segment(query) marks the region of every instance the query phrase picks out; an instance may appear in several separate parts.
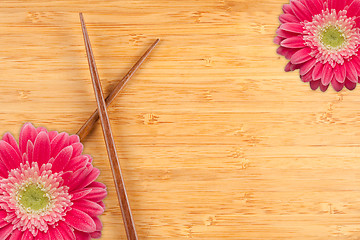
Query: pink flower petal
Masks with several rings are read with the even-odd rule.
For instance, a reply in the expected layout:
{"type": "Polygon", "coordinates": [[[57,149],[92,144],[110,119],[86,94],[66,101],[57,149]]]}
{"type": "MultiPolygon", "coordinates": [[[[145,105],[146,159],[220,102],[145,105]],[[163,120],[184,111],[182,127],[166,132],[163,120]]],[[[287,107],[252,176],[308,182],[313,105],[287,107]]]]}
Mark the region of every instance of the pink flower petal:
{"type": "Polygon", "coordinates": [[[311,12],[312,16],[316,15],[320,13],[321,13],[324,8],[324,5],[322,0],[307,0],[303,2],[307,7],[307,9],[311,12]]]}
{"type": "Polygon", "coordinates": [[[85,177],[88,173],[89,175],[90,170],[85,167],[80,169],[73,173],[72,179],[68,179],[70,180],[66,182],[68,184],[66,184],[69,188],[69,192],[73,192],[71,191],[78,188],[77,187],[80,183],[85,177]]]}
{"type": "Polygon", "coordinates": [[[322,85],[320,82],[320,89],[323,93],[324,92],[328,89],[329,85],[322,85]]]}
{"type": "Polygon", "coordinates": [[[18,154],[10,144],[2,140],[0,140],[0,158],[2,162],[6,167],[9,170],[19,167],[22,160],[20,156],[18,154]]]}
{"type": "Polygon", "coordinates": [[[280,29],[279,28],[276,32],[276,34],[280,37],[284,38],[288,38],[298,36],[298,34],[290,32],[280,29]]]}
{"type": "Polygon", "coordinates": [[[273,41],[275,44],[280,45],[280,44],[283,39],[284,38],[282,38],[278,36],[276,36],[273,41]]]}
{"type": "Polygon", "coordinates": [[[356,78],[358,78],[359,75],[360,77],[360,69],[358,69],[354,63],[355,63],[354,58],[348,61],[349,64],[352,64],[354,72],[352,73],[354,73],[356,78]]]}
{"type": "Polygon", "coordinates": [[[60,151],[65,147],[69,145],[69,137],[67,133],[63,132],[59,134],[51,141],[51,157],[53,157],[57,156],[60,151]]]}
{"type": "Polygon", "coordinates": [[[74,201],[80,199],[81,199],[91,192],[91,189],[80,189],[82,190],[78,190],[71,193],[72,195],[72,196],[71,200],[74,201]]]}
{"type": "Polygon", "coordinates": [[[33,143],[29,140],[28,140],[26,149],[27,159],[30,162],[28,163],[32,163],[33,161],[33,157],[34,147],[33,143]]]}
{"type": "Polygon", "coordinates": [[[333,77],[333,70],[330,64],[325,64],[323,69],[322,74],[321,81],[322,85],[327,86],[331,81],[333,77]]]}
{"type": "Polygon", "coordinates": [[[37,136],[37,132],[34,126],[30,123],[26,123],[22,128],[20,133],[19,140],[19,146],[22,154],[23,153],[27,150],[26,149],[28,140],[29,140],[34,143],[36,136],[37,136]]]}
{"type": "Polygon", "coordinates": [[[7,178],[8,176],[8,172],[7,168],[1,160],[0,161],[0,176],[4,178],[7,178]]]}
{"type": "Polygon", "coordinates": [[[107,193],[105,189],[101,188],[95,188],[95,187],[90,189],[93,190],[83,198],[86,199],[91,200],[95,202],[102,201],[107,195],[107,193]]]}
{"type": "Polygon", "coordinates": [[[0,219],[2,219],[3,220],[7,215],[6,211],[2,210],[0,210],[0,219]]]}
{"type": "Polygon", "coordinates": [[[56,131],[51,131],[49,132],[48,133],[48,134],[50,142],[52,142],[52,141],[58,134],[58,132],[56,131]]]}
{"type": "Polygon", "coordinates": [[[69,162],[73,152],[73,150],[72,146],[68,146],[64,148],[63,148],[55,158],[53,163],[52,164],[52,171],[55,172],[59,172],[63,170],[68,164],[68,162],[69,162]]]}
{"type": "Polygon", "coordinates": [[[91,156],[87,154],[83,154],[84,157],[85,155],[88,159],[88,163],[92,163],[92,159],[93,160],[91,156]]]}
{"type": "Polygon", "coordinates": [[[31,232],[27,230],[23,232],[22,231],[22,235],[21,240],[33,240],[34,238],[31,232]]]}
{"type": "Polygon", "coordinates": [[[280,44],[282,47],[291,48],[303,48],[305,47],[303,38],[300,36],[296,36],[298,37],[294,37],[288,38],[282,41],[280,44]]]}
{"type": "Polygon", "coordinates": [[[290,60],[291,58],[294,54],[295,53],[299,50],[297,49],[293,49],[285,48],[280,46],[277,50],[277,52],[280,56],[281,55],[285,56],[286,59],[290,60]]]}
{"type": "Polygon", "coordinates": [[[40,134],[36,137],[34,145],[33,161],[34,161],[38,162],[39,166],[46,163],[50,160],[50,141],[47,133],[43,132],[38,133],[40,134]]]}
{"type": "Polygon", "coordinates": [[[50,239],[53,240],[66,240],[68,239],[64,239],[62,235],[58,229],[56,228],[54,228],[50,227],[48,231],[50,235],[50,239]]]}
{"type": "Polygon", "coordinates": [[[96,231],[101,231],[103,227],[102,223],[98,217],[92,217],[93,221],[94,220],[96,227],[96,231]]]}
{"type": "Polygon", "coordinates": [[[291,64],[290,66],[290,70],[293,71],[300,68],[301,65],[299,64],[291,64]]]}
{"type": "Polygon", "coordinates": [[[281,25],[280,28],[282,30],[294,33],[303,33],[304,30],[302,25],[298,23],[285,23],[281,25]]]}
{"type": "Polygon", "coordinates": [[[77,231],[75,231],[76,240],[91,240],[90,234],[88,233],[77,231]]]}
{"type": "Polygon", "coordinates": [[[22,155],[20,151],[19,147],[14,137],[9,133],[5,133],[2,139],[3,140],[11,145],[18,154],[19,156],[23,156],[22,155]]]}
{"type": "Polygon", "coordinates": [[[80,179],[79,184],[77,186],[78,189],[80,189],[84,188],[97,179],[100,174],[100,170],[96,168],[92,168],[90,172],[85,176],[81,176],[80,179]]]}
{"type": "Polygon", "coordinates": [[[41,231],[39,231],[36,237],[37,239],[46,240],[52,240],[50,234],[48,230],[46,233],[41,231]]]}
{"type": "Polygon", "coordinates": [[[87,214],[81,211],[74,208],[68,212],[67,213],[65,217],[65,222],[70,226],[77,230],[88,233],[90,232],[94,232],[96,230],[96,226],[94,220],[87,214]]]}
{"type": "Polygon", "coordinates": [[[306,6],[305,6],[299,1],[290,1],[290,6],[291,6],[293,11],[296,16],[301,22],[306,21],[304,20],[311,21],[312,19],[312,15],[311,13],[306,6]]]}
{"type": "Polygon", "coordinates": [[[11,234],[9,240],[17,240],[21,239],[21,238],[23,234],[22,232],[17,229],[15,229],[11,234]]]}
{"type": "Polygon", "coordinates": [[[92,233],[90,233],[90,237],[93,238],[101,238],[101,232],[100,231],[96,231],[92,233]]]}
{"type": "Polygon", "coordinates": [[[8,225],[0,229],[0,239],[6,239],[13,231],[13,225],[11,224],[8,225]]]}
{"type": "Polygon", "coordinates": [[[95,202],[84,199],[80,199],[72,202],[74,203],[72,207],[85,213],[92,217],[94,217],[103,214],[104,210],[101,206],[96,203],[95,202]]]}
{"type": "Polygon", "coordinates": [[[314,57],[310,56],[311,50],[311,48],[307,47],[296,52],[291,58],[291,62],[294,64],[300,64],[308,61],[314,57]]]}
{"type": "Polygon", "coordinates": [[[315,65],[316,63],[316,59],[314,58],[301,65],[300,70],[300,75],[304,75],[308,73],[315,65]]]}
{"type": "Polygon", "coordinates": [[[104,201],[101,201],[96,203],[99,204],[104,210],[104,212],[106,208],[104,203],[102,202],[104,201]]]}
{"type": "Polygon", "coordinates": [[[283,23],[293,22],[294,23],[298,23],[299,21],[294,15],[290,14],[281,14],[279,17],[280,22],[283,23]]]}
{"type": "Polygon", "coordinates": [[[310,86],[312,90],[316,90],[320,85],[320,80],[316,80],[318,81],[312,81],[310,82],[310,86]]]}
{"type": "Polygon", "coordinates": [[[351,80],[346,79],[345,82],[345,87],[350,90],[354,90],[356,87],[356,83],[349,81],[351,80]]]}
{"type": "Polygon", "coordinates": [[[71,184],[72,179],[74,175],[75,174],[71,171],[65,171],[67,172],[63,172],[61,175],[62,178],[64,182],[64,186],[65,185],[67,186],[70,182],[71,184]]]}
{"type": "Polygon", "coordinates": [[[335,91],[339,92],[339,91],[343,89],[345,83],[344,82],[342,83],[338,82],[334,77],[331,82],[331,84],[335,91]]]}
{"type": "Polygon", "coordinates": [[[89,161],[88,157],[84,155],[81,155],[71,159],[68,164],[69,165],[65,166],[64,171],[76,171],[81,168],[84,168],[87,164],[89,161]]]}
{"type": "Polygon", "coordinates": [[[354,56],[351,62],[352,62],[354,66],[357,71],[357,75],[360,76],[360,60],[358,56],[354,56]]]}
{"type": "Polygon", "coordinates": [[[71,135],[69,138],[69,142],[70,146],[71,144],[80,142],[80,139],[78,135],[71,135]]]}
{"type": "Polygon", "coordinates": [[[37,129],[36,127],[37,134],[38,134],[43,131],[44,132],[48,133],[47,132],[47,129],[43,127],[38,127],[37,129]]]}
{"type": "Polygon", "coordinates": [[[8,222],[3,219],[1,219],[0,222],[0,229],[10,224],[8,223],[10,222],[8,222]]]}
{"type": "Polygon", "coordinates": [[[356,0],[353,0],[348,9],[347,10],[347,16],[350,17],[357,16],[360,10],[360,1],[356,0]]]}
{"type": "Polygon", "coordinates": [[[294,69],[292,67],[293,64],[290,62],[288,62],[284,69],[285,72],[289,72],[293,70],[290,69],[294,69]]]}
{"type": "Polygon", "coordinates": [[[319,63],[316,63],[314,67],[312,76],[314,80],[322,79],[321,78],[324,65],[322,63],[318,62],[319,63]]]}
{"type": "Polygon", "coordinates": [[[102,234],[101,233],[100,231],[96,231],[92,233],[90,233],[90,237],[95,239],[100,238],[102,234]]]}
{"type": "Polygon", "coordinates": [[[328,1],[329,7],[329,9],[335,9],[337,12],[344,9],[346,2],[346,0],[330,0],[328,1]]]}
{"type": "Polygon", "coordinates": [[[2,228],[7,225],[10,223],[4,220],[7,215],[6,211],[2,210],[0,210],[0,228],[2,228]]]}
{"type": "Polygon", "coordinates": [[[104,183],[100,182],[95,182],[95,181],[91,183],[88,187],[97,187],[106,189],[106,185],[104,183]]]}
{"type": "Polygon", "coordinates": [[[63,221],[60,221],[58,226],[57,228],[61,234],[64,239],[65,240],[74,240],[76,239],[73,229],[69,227],[70,226],[63,221]]]}
{"type": "Polygon", "coordinates": [[[24,153],[22,158],[23,162],[22,160],[23,163],[29,162],[29,160],[27,154],[28,153],[24,153]]]}
{"type": "Polygon", "coordinates": [[[302,81],[305,82],[309,82],[313,80],[312,77],[312,72],[311,71],[307,73],[304,75],[300,75],[302,81]]]}
{"type": "Polygon", "coordinates": [[[284,4],[282,8],[283,12],[287,14],[294,14],[294,13],[290,5],[291,4],[284,4]]]}
{"type": "Polygon", "coordinates": [[[82,153],[83,149],[83,144],[79,142],[78,143],[74,143],[70,145],[73,147],[73,153],[71,158],[77,157],[78,156],[82,153]]]}
{"type": "Polygon", "coordinates": [[[343,83],[345,82],[346,74],[346,67],[341,65],[336,65],[334,69],[334,72],[335,78],[339,83],[343,83]]]}
{"type": "Polygon", "coordinates": [[[347,78],[351,81],[355,83],[358,81],[357,72],[353,64],[349,61],[345,61],[344,65],[346,68],[346,72],[347,78]]]}

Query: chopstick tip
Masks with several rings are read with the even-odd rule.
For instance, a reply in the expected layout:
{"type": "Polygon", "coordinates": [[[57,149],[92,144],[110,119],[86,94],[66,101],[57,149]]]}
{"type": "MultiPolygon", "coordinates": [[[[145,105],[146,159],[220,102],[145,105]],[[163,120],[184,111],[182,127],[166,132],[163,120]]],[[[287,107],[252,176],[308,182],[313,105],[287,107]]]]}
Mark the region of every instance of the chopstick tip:
{"type": "Polygon", "coordinates": [[[83,13],[81,12],[79,12],[79,15],[81,23],[84,23],[83,13]]]}

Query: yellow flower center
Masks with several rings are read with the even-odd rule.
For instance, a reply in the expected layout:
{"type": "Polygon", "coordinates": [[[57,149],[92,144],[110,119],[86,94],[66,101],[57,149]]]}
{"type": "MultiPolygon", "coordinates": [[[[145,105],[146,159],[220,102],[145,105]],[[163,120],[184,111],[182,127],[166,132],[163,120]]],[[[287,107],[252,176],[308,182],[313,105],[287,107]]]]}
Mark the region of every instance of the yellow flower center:
{"type": "Polygon", "coordinates": [[[341,47],[344,44],[345,40],[346,40],[344,35],[337,27],[333,26],[328,26],[320,33],[321,39],[322,44],[327,47],[336,49],[341,47]]]}
{"type": "Polygon", "coordinates": [[[30,184],[23,189],[19,191],[18,196],[18,200],[25,210],[30,211],[39,211],[43,210],[47,208],[50,202],[50,198],[47,192],[40,188],[38,185],[34,184],[30,184]]]}

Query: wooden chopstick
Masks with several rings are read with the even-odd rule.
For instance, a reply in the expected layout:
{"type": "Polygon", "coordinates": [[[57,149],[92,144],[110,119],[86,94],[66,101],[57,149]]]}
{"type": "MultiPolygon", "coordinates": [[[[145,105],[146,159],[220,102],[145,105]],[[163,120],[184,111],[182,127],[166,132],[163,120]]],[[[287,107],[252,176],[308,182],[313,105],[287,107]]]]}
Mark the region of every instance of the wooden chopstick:
{"type": "Polygon", "coordinates": [[[90,72],[97,104],[98,109],[100,114],[100,118],[102,125],[103,133],[111,166],[118,198],[121,209],[125,227],[126,232],[128,240],[136,240],[138,239],[132,215],[126,191],[118,159],[114,140],[112,134],[112,132],[107,112],[105,100],[104,98],[100,81],[98,74],[96,65],[87,31],[83,17],[82,13],[80,13],[80,18],[86,50],[90,72]]]}
{"type": "MultiPolygon", "coordinates": [[[[156,46],[160,40],[156,39],[155,41],[142,56],[119,82],[112,90],[105,100],[107,108],[117,96],[131,78],[142,64],[147,58],[151,52],[156,46]]],[[[99,113],[97,108],[93,113],[79,130],[77,134],[80,138],[80,140],[83,140],[90,132],[99,118],[99,113]]]]}

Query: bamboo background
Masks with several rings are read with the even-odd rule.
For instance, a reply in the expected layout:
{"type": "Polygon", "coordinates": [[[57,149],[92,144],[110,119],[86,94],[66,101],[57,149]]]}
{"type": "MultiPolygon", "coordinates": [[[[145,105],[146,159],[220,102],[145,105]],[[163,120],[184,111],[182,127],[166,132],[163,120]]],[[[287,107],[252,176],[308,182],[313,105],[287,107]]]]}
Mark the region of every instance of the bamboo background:
{"type": "MultiPolygon", "coordinates": [[[[2,0],[0,6],[0,133],[8,131],[17,136],[23,123],[29,121],[52,130],[75,133],[96,107],[79,21],[78,12],[83,12],[88,29],[104,90],[108,92],[158,36],[161,41],[148,60],[109,109],[109,113],[137,230],[140,239],[240,239],[245,240],[266,239],[327,240],[360,239],[360,118],[359,89],[337,93],[331,88],[325,93],[310,90],[309,86],[299,80],[298,72],[288,73],[282,71],[287,61],[276,54],[276,45],[272,43],[284,0],[191,0],[172,1],[168,0],[50,1],[30,0],[26,1],[2,0]]],[[[99,123],[92,134],[84,141],[86,153],[94,156],[94,164],[102,171],[99,180],[108,186],[109,194],[105,202],[107,209],[102,218],[104,226],[102,240],[126,239],[101,130],[99,123]]]]}

